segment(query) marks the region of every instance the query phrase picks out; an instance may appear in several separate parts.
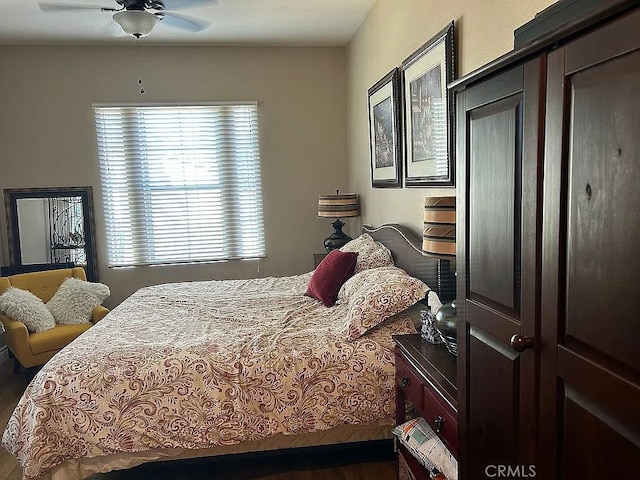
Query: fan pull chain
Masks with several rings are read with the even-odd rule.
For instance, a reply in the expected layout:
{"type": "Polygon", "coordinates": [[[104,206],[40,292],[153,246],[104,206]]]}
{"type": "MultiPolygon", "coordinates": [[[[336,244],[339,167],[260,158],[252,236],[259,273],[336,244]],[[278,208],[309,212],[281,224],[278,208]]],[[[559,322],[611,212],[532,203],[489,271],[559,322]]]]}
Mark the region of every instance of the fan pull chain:
{"type": "Polygon", "coordinates": [[[140,52],[140,48],[139,44],[140,42],[140,38],[136,36],[136,55],[137,61],[138,79],[138,83],[140,87],[140,94],[144,94],[145,93],[143,81],[142,76],[142,58],[140,52]]]}

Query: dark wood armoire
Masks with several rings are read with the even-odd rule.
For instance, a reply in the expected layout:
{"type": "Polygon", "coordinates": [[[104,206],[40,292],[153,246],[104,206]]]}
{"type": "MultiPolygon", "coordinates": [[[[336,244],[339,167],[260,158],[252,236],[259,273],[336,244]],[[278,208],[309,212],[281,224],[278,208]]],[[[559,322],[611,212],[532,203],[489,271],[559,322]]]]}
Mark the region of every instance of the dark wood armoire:
{"type": "Polygon", "coordinates": [[[612,1],[457,81],[449,87],[456,99],[457,223],[458,253],[457,257],[458,341],[458,411],[460,479],[467,480],[490,478],[539,478],[545,480],[632,479],[640,476],[640,2],[612,1]]]}

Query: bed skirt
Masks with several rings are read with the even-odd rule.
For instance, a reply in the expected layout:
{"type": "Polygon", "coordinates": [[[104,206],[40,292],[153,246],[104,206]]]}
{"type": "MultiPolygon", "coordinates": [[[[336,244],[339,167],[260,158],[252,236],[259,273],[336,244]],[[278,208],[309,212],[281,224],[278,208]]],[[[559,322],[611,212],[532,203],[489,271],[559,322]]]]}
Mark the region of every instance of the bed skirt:
{"type": "Polygon", "coordinates": [[[101,457],[72,459],[58,465],[39,478],[39,480],[80,480],[94,474],[126,469],[151,462],[201,458],[225,455],[275,450],[368,441],[394,438],[391,433],[394,423],[393,419],[384,419],[364,424],[354,425],[346,425],[329,430],[313,432],[296,435],[289,435],[279,434],[260,440],[231,445],[196,450],[180,449],[160,449],[134,453],[120,453],[101,457]]]}

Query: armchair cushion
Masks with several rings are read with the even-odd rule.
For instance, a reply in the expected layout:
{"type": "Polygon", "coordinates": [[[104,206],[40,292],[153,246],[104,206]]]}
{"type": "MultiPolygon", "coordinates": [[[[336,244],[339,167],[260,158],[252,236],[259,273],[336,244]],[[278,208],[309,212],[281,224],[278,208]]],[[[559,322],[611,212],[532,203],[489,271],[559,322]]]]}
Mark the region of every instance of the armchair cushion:
{"type": "Polygon", "coordinates": [[[99,305],[93,309],[91,323],[95,324],[103,318],[104,318],[109,311],[109,309],[101,305],[99,305]]]}
{"type": "Polygon", "coordinates": [[[103,284],[84,281],[76,278],[68,278],[61,285],[57,291],[46,305],[54,316],[55,322],[59,324],[74,325],[85,323],[91,322],[94,308],[100,305],[110,294],[109,287],[103,284]]]}
{"type": "Polygon", "coordinates": [[[60,350],[67,345],[82,333],[91,327],[92,323],[85,323],[76,325],[58,325],[51,331],[39,333],[34,333],[30,335],[29,342],[31,353],[35,355],[47,352],[60,350]]]}
{"type": "Polygon", "coordinates": [[[51,329],[55,327],[55,320],[53,315],[47,308],[40,298],[28,291],[13,287],[9,287],[0,297],[0,311],[12,318],[23,323],[30,332],[43,332],[51,329]]]}

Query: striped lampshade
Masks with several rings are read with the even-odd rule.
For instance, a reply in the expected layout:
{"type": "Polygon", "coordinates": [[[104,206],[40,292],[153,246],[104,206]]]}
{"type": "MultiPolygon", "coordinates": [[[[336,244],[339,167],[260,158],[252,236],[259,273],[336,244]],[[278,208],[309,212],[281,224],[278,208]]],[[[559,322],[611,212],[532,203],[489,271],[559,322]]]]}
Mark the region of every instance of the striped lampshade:
{"type": "Polygon", "coordinates": [[[347,193],[349,194],[338,194],[324,195],[319,195],[318,204],[318,217],[337,218],[358,217],[358,203],[357,194],[347,193]]]}
{"type": "Polygon", "coordinates": [[[424,255],[434,255],[455,256],[456,252],[456,243],[455,239],[456,223],[456,197],[425,197],[425,203],[424,216],[423,243],[422,250],[424,255]]]}

